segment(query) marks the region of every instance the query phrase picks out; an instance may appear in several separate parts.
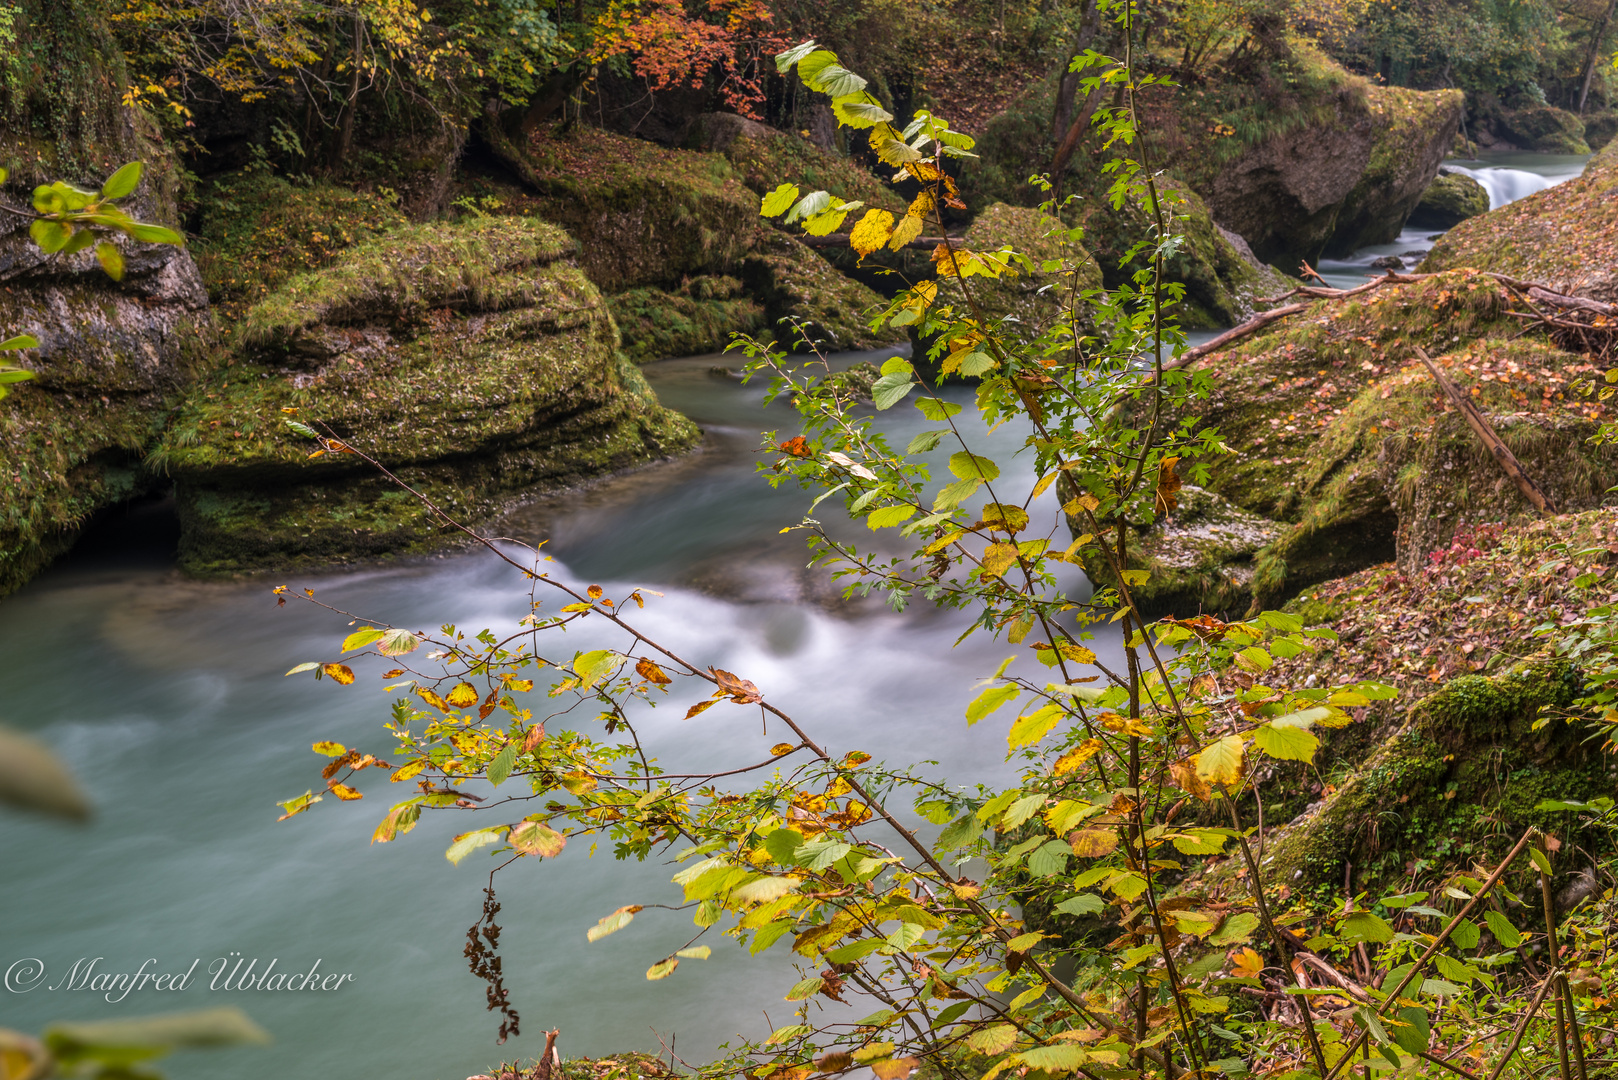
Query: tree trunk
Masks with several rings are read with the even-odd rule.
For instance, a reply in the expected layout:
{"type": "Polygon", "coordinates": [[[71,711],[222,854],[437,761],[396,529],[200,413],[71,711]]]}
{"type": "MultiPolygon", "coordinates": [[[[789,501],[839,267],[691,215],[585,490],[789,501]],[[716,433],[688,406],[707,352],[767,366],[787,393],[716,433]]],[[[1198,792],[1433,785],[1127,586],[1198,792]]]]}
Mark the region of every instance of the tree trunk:
{"type": "Polygon", "coordinates": [[[338,139],[334,146],[329,165],[334,171],[341,167],[349,152],[352,142],[360,83],[361,63],[363,55],[364,25],[361,15],[356,11],[353,16],[353,31],[350,84],[339,125],[338,139]]]}
{"type": "Polygon", "coordinates": [[[553,114],[565,104],[567,100],[584,82],[588,70],[582,65],[575,65],[552,74],[533,96],[519,123],[518,132],[524,141],[553,114]]]}
{"type": "Polygon", "coordinates": [[[1618,0],[1609,0],[1607,7],[1599,22],[1592,29],[1592,37],[1581,78],[1581,87],[1576,110],[1579,115],[1583,115],[1595,69],[1596,60],[1599,53],[1601,44],[1618,0]]]}

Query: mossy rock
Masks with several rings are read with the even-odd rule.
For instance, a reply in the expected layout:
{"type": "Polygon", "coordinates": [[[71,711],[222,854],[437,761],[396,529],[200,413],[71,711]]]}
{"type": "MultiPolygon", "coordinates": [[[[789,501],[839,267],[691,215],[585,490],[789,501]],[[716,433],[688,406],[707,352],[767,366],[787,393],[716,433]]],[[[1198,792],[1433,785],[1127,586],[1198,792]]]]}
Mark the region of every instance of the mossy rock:
{"type": "Polygon", "coordinates": [[[1061,221],[1037,210],[997,203],[980,211],[961,237],[961,245],[970,250],[992,252],[1008,246],[1030,258],[1035,269],[993,279],[972,278],[979,307],[987,318],[1015,318],[1028,334],[1036,333],[1065,310],[1063,296],[1103,288],[1101,269],[1087,250],[1066,240],[1066,227],[1061,221]],[[1043,268],[1050,263],[1062,263],[1062,270],[1050,273],[1043,268]]]}
{"type": "Polygon", "coordinates": [[[1586,144],[1594,151],[1598,151],[1606,147],[1618,133],[1618,110],[1609,110],[1582,116],[1586,144]]]}
{"type": "Polygon", "coordinates": [[[723,351],[735,333],[755,333],[765,324],[763,307],[745,294],[741,280],[726,276],[705,276],[682,283],[677,290],[670,291],[649,287],[630,290],[608,297],[607,303],[623,337],[625,354],[635,363],[723,351]]]}
{"type": "Polygon", "coordinates": [[[847,158],[824,149],[806,139],[733,114],[713,113],[697,118],[692,147],[724,154],[746,187],[759,197],[783,183],[793,183],[804,191],[825,190],[845,200],[861,200],[866,206],[901,213],[907,205],[893,187],[847,158]]]}
{"type": "MultiPolygon", "coordinates": [[[[1411,708],[1404,726],[1320,802],[1267,838],[1267,868],[1275,879],[1298,891],[1314,887],[1341,888],[1346,865],[1353,864],[1357,888],[1379,888],[1405,876],[1410,859],[1459,868],[1497,861],[1529,825],[1564,834],[1577,829],[1565,816],[1534,809],[1545,799],[1587,799],[1612,787],[1604,760],[1582,729],[1558,719],[1539,725],[1542,707],[1566,707],[1580,690],[1579,671],[1567,661],[1542,656],[1529,659],[1498,676],[1467,675],[1452,680],[1411,708]]],[[[1564,839],[1575,843],[1588,838],[1570,834],[1564,839]]]]}
{"type": "Polygon", "coordinates": [[[1465,95],[1459,90],[1419,91],[1387,86],[1368,87],[1367,104],[1374,137],[1369,161],[1340,208],[1325,255],[1346,255],[1364,246],[1394,242],[1434,179],[1460,125],[1465,95]]]}
{"type": "MultiPolygon", "coordinates": [[[[1285,525],[1244,510],[1213,492],[1188,484],[1180,489],[1176,508],[1146,529],[1138,530],[1129,543],[1130,568],[1149,571],[1149,578],[1131,590],[1138,609],[1149,619],[1164,616],[1187,617],[1204,612],[1238,618],[1249,607],[1254,556],[1286,531],[1285,525]]],[[[1116,585],[1115,576],[1103,567],[1086,567],[1086,571],[1099,586],[1116,585]]]]}
{"type": "Polygon", "coordinates": [[[328,266],[340,251],[358,242],[374,238],[405,224],[406,217],[391,201],[326,182],[294,183],[263,168],[218,177],[202,188],[198,200],[198,237],[193,250],[211,301],[228,319],[237,317],[283,285],[291,275],[328,266]]]}
{"type": "Polygon", "coordinates": [[[336,452],[311,460],[315,444],[287,427],[289,415],[361,447],[462,522],[485,520],[517,499],[685,450],[697,439],[693,424],[662,406],[618,349],[617,332],[599,292],[569,257],[575,245],[562,229],[531,220],[485,218],[459,225],[415,225],[347,249],[326,269],[295,276],[246,315],[232,362],[218,367],[175,418],[160,450],[160,460],[175,479],[182,517],[181,564],[193,573],[214,574],[289,567],[427,549],[443,541],[442,526],[426,508],[356,458],[336,452]]]}
{"type": "Polygon", "coordinates": [[[1582,295],[1609,302],[1618,299],[1618,172],[1618,144],[1610,144],[1591,160],[1582,175],[1464,222],[1443,236],[1420,266],[1424,272],[1464,267],[1496,272],[1546,285],[1557,291],[1582,295]]]}
{"type": "Polygon", "coordinates": [[[1575,114],[1553,106],[1546,105],[1502,111],[1494,118],[1494,128],[1509,141],[1522,149],[1542,152],[1580,154],[1592,152],[1584,139],[1585,125],[1575,114]]]}
{"type": "MultiPolygon", "coordinates": [[[[1523,338],[1502,286],[1481,274],[1452,272],[1410,285],[1386,287],[1355,301],[1322,302],[1273,330],[1200,362],[1210,378],[1210,396],[1186,410],[1199,427],[1214,427],[1237,453],[1211,461],[1207,487],[1246,511],[1283,523],[1287,531],[1251,558],[1252,607],[1274,607],[1315,583],[1391,560],[1413,570],[1465,521],[1514,519],[1537,514],[1462,422],[1410,349],[1419,344],[1480,407],[1556,505],[1569,511],[1600,505],[1618,469],[1618,450],[1588,443],[1609,410],[1572,390],[1571,384],[1596,369],[1542,340],[1523,338]]],[[[1203,600],[1205,609],[1229,605],[1230,598],[1218,592],[1203,600]]]]}
{"type": "Polygon", "coordinates": [[[1487,190],[1473,177],[1460,173],[1445,172],[1436,177],[1423,193],[1408,221],[1409,227],[1439,231],[1448,230],[1468,219],[1489,212],[1490,202],[1487,190]]]}

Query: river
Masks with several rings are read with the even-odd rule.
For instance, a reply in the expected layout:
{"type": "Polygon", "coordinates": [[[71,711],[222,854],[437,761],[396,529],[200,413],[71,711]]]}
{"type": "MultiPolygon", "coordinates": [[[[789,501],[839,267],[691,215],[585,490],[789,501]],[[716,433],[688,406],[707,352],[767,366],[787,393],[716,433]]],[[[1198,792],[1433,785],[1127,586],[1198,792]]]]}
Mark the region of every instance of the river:
{"type": "MultiPolygon", "coordinates": [[[[1518,151],[1490,155],[1486,158],[1466,160],[1447,159],[1442,165],[1445,169],[1466,174],[1479,182],[1490,195],[1490,208],[1494,209],[1580,175],[1590,155],[1544,154],[1518,151]]],[[[1402,258],[1407,269],[1413,269],[1432,248],[1438,235],[1431,231],[1406,228],[1393,243],[1366,247],[1341,260],[1322,259],[1316,268],[1327,283],[1340,288],[1350,288],[1364,283],[1366,277],[1383,274],[1385,270],[1372,267],[1372,261],[1390,256],[1402,258]]]]}
{"type": "MultiPolygon", "coordinates": [[[[374,676],[349,687],[281,675],[298,661],[332,658],[344,621],[297,603],[277,609],[270,584],[314,587],[322,600],[403,625],[509,626],[526,612],[526,586],[488,553],[472,552],[338,574],[299,574],[248,583],[189,582],[172,570],[173,521],[161,504],[136,509],[96,531],[68,558],[0,606],[0,649],[6,657],[3,720],[38,735],[71,761],[98,805],[89,827],[0,816],[0,968],[26,957],[43,960],[48,978],[29,993],[0,993],[0,1026],[36,1031],[54,1019],[89,1019],[237,1003],[276,1037],[272,1046],[176,1055],[167,1065],[177,1080],[359,1075],[417,1080],[460,1080],[507,1055],[538,1053],[545,1028],[560,1027],[566,1055],[659,1049],[654,1029],[697,1061],[736,1033],[759,1034],[792,1010],[780,996],[793,981],[786,946],[754,959],[722,939],[708,962],[686,961],[671,979],[648,983],[643,971],[690,937],[689,913],[644,912],[628,930],[589,946],[584,931],[621,904],[676,901],[667,864],[624,865],[578,841],[553,863],[514,865],[499,877],[504,968],[525,1032],[502,1049],[461,953],[492,860],[478,854],[456,868],[441,856],[451,834],[469,827],[466,815],[439,815],[396,844],[369,846],[368,836],[389,802],[385,784],[354,806],[329,801],[282,824],[274,803],[320,784],[311,742],[325,737],[381,751],[388,700],[374,676]],[[100,957],[99,971],[186,968],[197,958],[202,979],[181,995],[146,992],[116,1003],[55,985],[77,959],[100,957]],[[208,964],[232,953],[289,968],[355,975],[331,994],[208,990],[208,964]]],[[[645,369],[665,403],[697,419],[707,432],[703,452],[539,501],[501,523],[500,533],[547,545],[567,580],[658,589],[641,623],[689,656],[750,677],[838,753],[857,748],[903,763],[931,759],[956,783],[992,779],[1006,769],[985,730],[969,741],[962,711],[970,686],[1017,648],[977,635],[951,648],[968,621],[962,614],[841,602],[819,574],[805,572],[802,538],[778,532],[801,518],[811,498],[795,488],[772,489],[753,472],[759,430],[796,426],[787,406],[762,407],[763,388],[710,372],[721,357],[659,362],[645,369]]],[[[748,765],[763,756],[756,712],[720,707],[683,722],[683,706],[659,710],[647,741],[674,770],[748,765]]],[[[968,425],[973,448],[998,458],[1025,491],[1032,464],[1010,460],[1023,432],[968,425]]],[[[902,444],[927,423],[908,405],[881,414],[882,427],[902,444]]],[[[589,626],[569,635],[580,650],[615,642],[589,626]]]]}
{"type": "MultiPolygon", "coordinates": [[[[35,1032],[54,1020],[99,1019],[237,1003],[275,1036],[273,1045],[181,1054],[163,1063],[173,1080],[275,1080],[344,1074],[400,1080],[460,1080],[505,1058],[537,1054],[546,1028],[559,1028],[567,1056],[659,1049],[661,1037],[694,1062],[737,1034],[759,1035],[791,1010],[780,995],[794,981],[784,945],[753,959],[721,939],[709,961],[686,961],[670,979],[648,983],[643,971],[691,936],[688,915],[647,911],[620,934],[588,946],[584,931],[621,904],[669,901],[669,864],[621,864],[577,841],[556,861],[512,866],[499,877],[504,970],[525,1034],[496,1048],[495,1023],[462,956],[465,929],[477,919],[489,857],[450,866],[441,853],[467,815],[431,815],[399,843],[367,844],[388,799],[374,782],[358,805],[327,803],[281,824],[275,803],[319,784],[312,741],[328,738],[382,752],[388,698],[373,677],[346,688],[280,674],[301,661],[332,658],[344,623],[304,604],[274,605],[270,584],[314,587],[323,601],[400,625],[508,626],[526,612],[526,588],[487,552],[466,552],[342,573],[288,575],[244,584],[191,582],[173,570],[173,511],[162,503],[137,506],[94,528],[73,554],[0,605],[1,721],[36,734],[72,762],[98,807],[88,827],[0,815],[0,969],[37,957],[47,977],[26,994],[0,990],[0,1026],[35,1032]],[[197,960],[199,977],[184,994],[142,992],[117,1003],[58,985],[76,961],[101,957],[97,971],[184,970],[197,960]],[[354,975],[332,992],[210,991],[207,967],[232,954],[288,970],[354,975]]],[[[725,359],[699,356],[645,367],[663,402],[697,419],[707,434],[702,452],[537,501],[500,524],[502,534],[547,544],[560,576],[620,593],[633,584],[664,591],[639,619],[684,654],[749,677],[837,753],[858,748],[897,762],[938,761],[937,773],[963,784],[1006,775],[992,731],[969,738],[961,710],[970,686],[1016,649],[978,634],[952,648],[968,621],[963,614],[840,602],[819,573],[805,571],[802,540],[779,529],[800,520],[811,498],[793,487],[772,490],[754,471],[758,431],[796,426],[790,408],[763,405],[763,389],[712,372],[725,359]]],[[[720,768],[757,761],[755,714],[719,706],[688,722],[666,708],[644,734],[669,767],[720,768]]],[[[1013,425],[986,432],[963,411],[972,447],[1006,464],[1024,433],[1013,425]]],[[[1567,164],[1541,159],[1479,165],[1477,175],[1512,191],[1506,170],[1553,182],[1567,164]]],[[[908,404],[879,415],[881,426],[901,444],[926,424],[908,404]]],[[[1374,252],[1322,271],[1355,285],[1374,252]]],[[[570,635],[579,650],[616,643],[589,624],[570,635]]],[[[1031,464],[1009,465],[1013,483],[1031,480],[1031,464]]]]}

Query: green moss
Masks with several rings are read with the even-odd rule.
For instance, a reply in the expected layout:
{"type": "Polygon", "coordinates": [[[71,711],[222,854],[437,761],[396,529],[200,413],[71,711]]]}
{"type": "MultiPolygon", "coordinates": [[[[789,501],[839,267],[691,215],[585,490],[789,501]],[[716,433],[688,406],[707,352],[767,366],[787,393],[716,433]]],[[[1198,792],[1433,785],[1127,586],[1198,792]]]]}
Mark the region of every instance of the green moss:
{"type": "Polygon", "coordinates": [[[1578,116],[1565,110],[1547,105],[1500,112],[1494,119],[1494,127],[1512,143],[1526,150],[1571,154],[1590,153],[1590,147],[1585,140],[1585,126],[1578,116]]]}
{"type": "Polygon", "coordinates": [[[1585,799],[1610,785],[1599,754],[1583,744],[1581,732],[1559,721],[1535,730],[1541,706],[1566,706],[1578,692],[1578,672],[1566,661],[1538,656],[1497,677],[1469,675],[1454,679],[1411,709],[1406,725],[1318,806],[1276,833],[1269,839],[1274,877],[1294,887],[1342,883],[1345,863],[1353,863],[1359,887],[1375,888],[1405,875],[1411,859],[1458,867],[1496,860],[1531,824],[1555,833],[1568,830],[1567,817],[1534,810],[1541,799],[1585,799]]]}
{"type": "Polygon", "coordinates": [[[1465,97],[1461,90],[1418,91],[1386,86],[1369,87],[1366,102],[1374,135],[1370,160],[1340,209],[1326,254],[1345,255],[1365,246],[1394,241],[1419,201],[1459,127],[1465,97]]]}
{"type": "Polygon", "coordinates": [[[198,386],[170,426],[161,451],[176,481],[182,516],[182,563],[194,573],[222,573],[424,550],[445,540],[432,514],[392,487],[362,460],[338,453],[309,458],[314,443],[285,426],[289,416],[320,426],[374,455],[461,521],[484,520],[517,498],[684,450],[698,435],[688,420],[661,408],[645,382],[619,352],[616,329],[598,292],[578,267],[560,257],[573,248],[565,232],[544,223],[507,218],[405,228],[348,249],[327,269],[296,276],[249,313],[235,357],[198,386]]]}
{"type": "Polygon", "coordinates": [[[192,249],[213,304],[223,306],[225,315],[234,318],[278,288],[293,274],[326,267],[341,250],[404,225],[406,218],[393,205],[377,197],[327,183],[294,184],[264,169],[229,175],[209,183],[198,198],[199,236],[192,249]]]}
{"type": "Polygon", "coordinates": [[[626,354],[638,364],[657,359],[722,351],[730,343],[732,333],[754,333],[764,324],[763,306],[743,294],[743,284],[736,278],[721,276],[692,279],[671,292],[649,287],[630,290],[609,297],[607,302],[621,333],[626,354]]]}
{"type": "Polygon", "coordinates": [[[1408,221],[1409,227],[1441,231],[1450,229],[1463,221],[1489,211],[1489,199],[1487,191],[1472,177],[1458,173],[1440,174],[1427,188],[1408,221]]]}

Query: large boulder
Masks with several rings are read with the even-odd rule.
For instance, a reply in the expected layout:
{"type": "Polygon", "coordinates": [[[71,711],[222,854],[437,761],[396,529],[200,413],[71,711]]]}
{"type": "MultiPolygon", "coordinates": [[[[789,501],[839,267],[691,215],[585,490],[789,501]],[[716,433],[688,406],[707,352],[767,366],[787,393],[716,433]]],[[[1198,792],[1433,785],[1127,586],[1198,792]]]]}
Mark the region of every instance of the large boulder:
{"type": "Polygon", "coordinates": [[[559,228],[529,219],[485,218],[463,224],[410,226],[349,248],[328,268],[295,276],[250,311],[240,325],[233,357],[216,368],[173,420],[159,455],[174,480],[182,522],[181,561],[190,572],[208,574],[282,568],[426,549],[443,541],[444,526],[423,503],[353,456],[332,452],[311,460],[316,444],[287,426],[289,417],[358,446],[461,522],[482,519],[531,494],[685,450],[697,439],[693,424],[663,408],[619,351],[616,330],[599,292],[572,259],[575,243],[559,228]]]}
{"type": "Polygon", "coordinates": [[[1349,82],[1341,86],[1328,114],[1319,109],[1313,121],[1279,131],[1220,169],[1205,192],[1216,219],[1245,237],[1261,260],[1287,266],[1393,239],[1433,178],[1458,129],[1463,99],[1459,91],[1414,91],[1349,82]]]}
{"type": "Polygon", "coordinates": [[[1406,286],[1384,287],[1355,302],[1323,301],[1278,328],[1201,360],[1211,383],[1210,396],[1187,410],[1218,431],[1235,453],[1212,461],[1207,487],[1237,507],[1282,525],[1275,538],[1256,552],[1232,551],[1229,572],[1213,573],[1204,561],[1154,559],[1153,552],[1172,543],[1172,533],[1140,543],[1140,567],[1154,572],[1147,594],[1172,598],[1177,614],[1189,614],[1193,595],[1204,609],[1233,613],[1278,606],[1307,586],[1393,560],[1405,573],[1415,573],[1467,523],[1533,518],[1536,512],[1450,404],[1411,349],[1421,345],[1491,419],[1497,431],[1557,508],[1575,510],[1600,505],[1618,474],[1618,448],[1589,442],[1608,411],[1570,386],[1595,370],[1587,361],[1537,337],[1523,338],[1503,286],[1482,275],[1455,271],[1406,286]],[[1246,587],[1236,596],[1229,585],[1238,578],[1246,587]]]}
{"type": "MultiPolygon", "coordinates": [[[[28,237],[26,218],[8,215],[0,224],[0,338],[27,332],[39,338],[40,349],[6,356],[37,372],[37,380],[17,385],[0,407],[0,595],[19,587],[71,544],[81,525],[94,511],[141,493],[153,481],[142,460],[207,346],[207,298],[195,266],[185,249],[119,241],[127,266],[121,283],[108,279],[91,253],[45,257],[28,237]]],[[[121,56],[96,7],[76,0],[27,0],[14,24],[20,37],[11,47],[12,75],[1,83],[0,163],[11,173],[3,195],[13,205],[27,205],[33,185],[60,179],[94,189],[126,161],[145,162],[141,185],[122,205],[140,219],[178,227],[176,164],[148,119],[120,101],[124,78],[121,56]]]]}
{"type": "Polygon", "coordinates": [[[1445,231],[1472,217],[1488,212],[1490,205],[1489,193],[1476,179],[1461,172],[1441,172],[1423,193],[1408,222],[1411,227],[1439,231],[1445,231]]]}
{"type": "Polygon", "coordinates": [[[1566,110],[1547,105],[1541,105],[1511,110],[1502,110],[1493,117],[1493,128],[1496,133],[1521,149],[1543,152],[1574,154],[1590,153],[1590,148],[1585,139],[1585,126],[1578,116],[1566,110]]]}
{"type": "Polygon", "coordinates": [[[1429,271],[1468,267],[1541,283],[1557,291],[1581,295],[1608,302],[1618,301],[1618,144],[1611,144],[1588,163],[1583,175],[1464,222],[1441,238],[1420,268],[1429,271]]]}
{"type": "MultiPolygon", "coordinates": [[[[796,319],[837,350],[880,345],[866,326],[866,310],[880,304],[880,297],[858,282],[843,280],[824,257],[760,218],[758,199],[723,153],[669,148],[595,129],[578,127],[510,149],[522,166],[525,190],[503,189],[499,196],[501,213],[533,216],[562,225],[578,241],[577,264],[609,298],[642,289],[614,308],[637,314],[625,323],[626,343],[638,359],[666,355],[658,345],[674,341],[703,353],[723,348],[732,333],[774,329],[782,319],[796,319]],[[698,315],[691,304],[702,304],[702,279],[740,279],[749,304],[709,305],[698,315]],[[663,331],[672,325],[692,327],[671,337],[663,331]]],[[[780,330],[782,339],[795,339],[794,331],[780,330]]]]}

